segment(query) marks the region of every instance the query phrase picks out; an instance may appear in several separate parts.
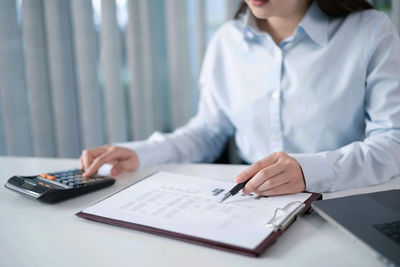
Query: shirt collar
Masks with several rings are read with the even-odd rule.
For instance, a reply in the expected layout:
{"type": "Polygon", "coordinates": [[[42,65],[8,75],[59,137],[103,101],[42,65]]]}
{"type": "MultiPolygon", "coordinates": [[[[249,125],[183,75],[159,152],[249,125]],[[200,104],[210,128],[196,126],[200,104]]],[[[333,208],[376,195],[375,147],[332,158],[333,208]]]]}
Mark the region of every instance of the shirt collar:
{"type": "MultiPolygon", "coordinates": [[[[298,25],[297,30],[301,29],[316,43],[320,45],[326,44],[328,40],[328,36],[329,18],[319,7],[317,2],[314,0],[309,9],[304,17],[298,25]]],[[[256,38],[256,35],[264,34],[258,27],[256,19],[252,13],[248,10],[243,18],[246,25],[244,32],[244,40],[250,40],[256,38]]]]}
{"type": "Polygon", "coordinates": [[[300,23],[298,27],[301,27],[314,42],[320,45],[323,45],[327,43],[328,39],[329,18],[319,7],[317,2],[313,1],[308,11],[300,23]]]}

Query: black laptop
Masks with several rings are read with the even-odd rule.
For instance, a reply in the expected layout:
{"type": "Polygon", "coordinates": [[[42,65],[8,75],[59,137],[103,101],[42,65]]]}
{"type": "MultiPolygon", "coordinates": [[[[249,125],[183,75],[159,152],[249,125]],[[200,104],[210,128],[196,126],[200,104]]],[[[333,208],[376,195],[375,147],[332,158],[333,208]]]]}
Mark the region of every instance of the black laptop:
{"type": "Polygon", "coordinates": [[[392,266],[400,266],[400,190],[390,190],[387,191],[351,196],[314,202],[312,206],[319,214],[329,222],[348,233],[357,240],[362,242],[375,252],[379,258],[384,264],[392,266]]]}

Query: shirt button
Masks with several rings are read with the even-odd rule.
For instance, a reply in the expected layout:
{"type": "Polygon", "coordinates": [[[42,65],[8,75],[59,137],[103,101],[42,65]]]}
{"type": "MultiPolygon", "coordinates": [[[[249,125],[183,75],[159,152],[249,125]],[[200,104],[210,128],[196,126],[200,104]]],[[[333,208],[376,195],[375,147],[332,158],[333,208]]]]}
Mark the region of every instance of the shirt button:
{"type": "Polygon", "coordinates": [[[281,135],[277,133],[278,134],[274,134],[274,139],[275,139],[277,140],[281,138],[281,135]]]}
{"type": "Polygon", "coordinates": [[[247,34],[247,38],[251,39],[254,38],[254,34],[252,32],[248,31],[247,30],[246,36],[247,34]]]}
{"type": "Polygon", "coordinates": [[[272,94],[272,99],[276,100],[278,98],[279,94],[277,90],[275,90],[272,94]]]}

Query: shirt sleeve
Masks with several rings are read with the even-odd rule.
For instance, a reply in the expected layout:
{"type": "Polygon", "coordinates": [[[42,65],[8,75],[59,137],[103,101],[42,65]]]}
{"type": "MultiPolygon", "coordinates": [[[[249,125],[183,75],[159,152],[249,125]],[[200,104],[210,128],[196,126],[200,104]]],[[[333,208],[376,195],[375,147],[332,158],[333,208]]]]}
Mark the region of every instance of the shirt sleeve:
{"type": "Polygon", "coordinates": [[[368,64],[367,68],[365,90],[365,118],[366,122],[365,137],[363,141],[354,142],[336,150],[310,154],[292,154],[302,167],[308,191],[325,192],[334,191],[376,184],[383,182],[400,174],[400,41],[397,31],[386,16],[370,35],[369,47],[367,57],[368,64]]]}
{"type": "Polygon", "coordinates": [[[199,81],[200,93],[200,97],[197,115],[190,120],[188,124],[168,134],[156,132],[150,136],[147,140],[134,142],[115,144],[134,150],[138,155],[141,167],[164,163],[205,162],[212,162],[219,156],[229,136],[233,135],[234,128],[230,120],[220,106],[218,101],[218,97],[211,85],[212,74],[216,67],[212,55],[215,54],[215,40],[211,42],[206,54],[199,81]]]}

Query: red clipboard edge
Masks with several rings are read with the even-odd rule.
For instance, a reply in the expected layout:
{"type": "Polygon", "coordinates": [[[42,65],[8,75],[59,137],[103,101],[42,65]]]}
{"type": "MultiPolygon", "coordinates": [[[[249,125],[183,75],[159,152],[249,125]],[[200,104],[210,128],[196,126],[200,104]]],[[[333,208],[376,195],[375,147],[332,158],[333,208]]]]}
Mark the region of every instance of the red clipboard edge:
{"type": "MultiPolygon", "coordinates": [[[[254,249],[249,249],[224,243],[211,240],[183,234],[143,225],[108,218],[86,213],[81,211],[75,214],[75,215],[79,217],[99,222],[112,225],[153,234],[178,240],[208,247],[225,251],[253,257],[259,257],[268,248],[274,244],[279,236],[283,234],[284,231],[279,230],[272,233],[267,237],[254,249]]],[[[322,199],[322,195],[318,193],[313,193],[305,202],[305,207],[296,217],[300,216],[309,210],[313,201],[322,199]]],[[[291,226],[289,225],[285,230],[291,226]]],[[[291,224],[293,224],[294,220],[291,224]]]]}

